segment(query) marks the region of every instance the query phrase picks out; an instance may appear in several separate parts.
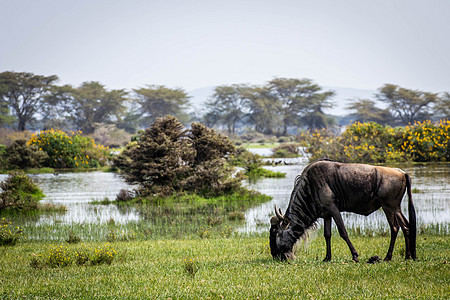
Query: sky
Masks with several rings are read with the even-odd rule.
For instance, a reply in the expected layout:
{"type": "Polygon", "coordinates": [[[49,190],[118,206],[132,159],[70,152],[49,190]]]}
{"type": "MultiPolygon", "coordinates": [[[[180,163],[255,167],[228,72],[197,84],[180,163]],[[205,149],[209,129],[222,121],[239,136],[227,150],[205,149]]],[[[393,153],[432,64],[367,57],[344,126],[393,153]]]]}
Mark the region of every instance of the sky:
{"type": "Polygon", "coordinates": [[[111,89],[133,89],[155,84],[188,91],[206,87],[239,83],[263,84],[275,77],[308,78],[320,85],[361,89],[376,89],[388,82],[402,87],[430,92],[450,91],[450,1],[446,0],[262,0],[182,0],[129,0],[125,1],[105,0],[0,0],[0,71],[30,72],[41,75],[57,75],[60,79],[58,83],[77,86],[86,81],[98,81],[111,89]]]}

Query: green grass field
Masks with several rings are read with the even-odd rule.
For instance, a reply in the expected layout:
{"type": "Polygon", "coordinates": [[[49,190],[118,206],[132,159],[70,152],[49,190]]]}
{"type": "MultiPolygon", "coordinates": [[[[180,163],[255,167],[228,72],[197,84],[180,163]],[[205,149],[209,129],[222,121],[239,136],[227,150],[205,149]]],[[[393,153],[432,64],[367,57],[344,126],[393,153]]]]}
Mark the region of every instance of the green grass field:
{"type": "Polygon", "coordinates": [[[230,238],[137,240],[112,243],[109,247],[116,252],[111,264],[92,265],[88,264],[80,266],[74,263],[64,267],[41,266],[37,268],[30,265],[36,258],[45,261],[53,247],[61,245],[69,254],[84,248],[106,247],[104,242],[93,242],[73,244],[59,243],[51,246],[46,242],[20,242],[14,246],[0,246],[0,299],[21,298],[72,299],[79,298],[193,299],[356,299],[381,298],[385,299],[402,298],[441,299],[448,298],[450,294],[450,239],[448,235],[418,235],[417,261],[405,261],[401,254],[404,250],[404,238],[399,235],[392,262],[371,264],[365,263],[372,255],[384,256],[388,247],[389,237],[350,237],[360,255],[360,263],[352,263],[348,248],[336,233],[332,240],[333,259],[330,263],[322,263],[325,252],[325,242],[319,231],[306,243],[298,247],[297,259],[289,263],[275,262],[270,256],[267,236],[234,236],[230,238]]]}

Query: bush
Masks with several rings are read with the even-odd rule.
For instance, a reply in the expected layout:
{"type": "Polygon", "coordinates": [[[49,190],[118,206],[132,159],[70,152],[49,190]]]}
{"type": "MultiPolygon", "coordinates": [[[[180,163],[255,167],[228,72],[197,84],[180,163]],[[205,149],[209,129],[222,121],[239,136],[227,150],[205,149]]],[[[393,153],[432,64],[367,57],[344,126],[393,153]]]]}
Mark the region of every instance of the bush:
{"type": "Polygon", "coordinates": [[[168,195],[179,192],[187,191],[196,193],[217,195],[221,193],[231,191],[239,185],[237,179],[231,179],[232,168],[226,165],[225,157],[234,151],[234,147],[227,137],[221,135],[199,123],[193,123],[190,130],[186,130],[180,122],[173,116],[167,116],[158,119],[147,129],[134,139],[118,157],[114,159],[114,164],[124,172],[123,176],[128,183],[140,185],[139,194],[144,195],[151,195],[155,194],[168,195]]]}
{"type": "Polygon", "coordinates": [[[295,143],[284,143],[273,149],[273,153],[272,157],[284,158],[293,157],[297,157],[299,154],[299,145],[295,143]]]}
{"type": "Polygon", "coordinates": [[[235,166],[243,167],[245,171],[245,173],[248,173],[260,168],[263,164],[263,162],[261,156],[257,154],[255,154],[249,151],[242,148],[238,148],[230,160],[230,163],[235,166]]]}
{"type": "Polygon", "coordinates": [[[301,134],[300,139],[301,145],[306,147],[311,159],[316,160],[322,158],[326,158],[346,162],[369,163],[402,162],[406,161],[421,162],[444,161],[450,161],[450,149],[449,145],[450,129],[450,120],[445,120],[435,123],[430,121],[418,122],[413,125],[393,128],[389,126],[383,126],[373,122],[363,123],[355,123],[348,127],[340,136],[329,130],[317,130],[310,134],[301,134]]]}
{"type": "Polygon", "coordinates": [[[15,171],[9,174],[11,175],[5,181],[0,183],[0,190],[2,191],[0,194],[0,210],[4,209],[8,207],[12,207],[20,209],[36,209],[38,201],[42,199],[45,196],[41,190],[27,175],[20,171],[15,171]]]}
{"type": "Polygon", "coordinates": [[[48,157],[46,153],[40,150],[39,150],[37,146],[33,145],[28,146],[26,140],[16,140],[9,146],[5,150],[3,154],[0,154],[1,155],[6,167],[6,169],[18,169],[39,168],[42,164],[48,157]]]}
{"type": "Polygon", "coordinates": [[[55,131],[52,129],[37,134],[33,134],[32,138],[28,142],[28,144],[37,146],[41,150],[47,153],[48,157],[43,164],[47,167],[58,168],[88,168],[102,166],[106,164],[110,156],[109,148],[95,143],[94,139],[88,137],[82,136],[80,131],[67,133],[60,131],[55,131]]]}

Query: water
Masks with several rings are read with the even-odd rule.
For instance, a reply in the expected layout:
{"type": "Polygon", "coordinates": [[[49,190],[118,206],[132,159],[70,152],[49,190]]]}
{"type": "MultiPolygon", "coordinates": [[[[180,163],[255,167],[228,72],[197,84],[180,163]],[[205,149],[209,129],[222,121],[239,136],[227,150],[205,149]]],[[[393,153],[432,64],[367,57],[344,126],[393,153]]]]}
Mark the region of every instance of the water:
{"type": "MultiPolygon", "coordinates": [[[[48,174],[30,175],[33,179],[43,190],[46,196],[42,201],[66,206],[68,210],[65,214],[44,215],[33,221],[41,224],[64,223],[62,224],[81,223],[85,224],[105,223],[113,219],[115,223],[124,224],[131,221],[136,221],[143,218],[143,213],[132,206],[121,210],[115,205],[91,205],[92,201],[105,199],[114,200],[118,192],[123,188],[130,189],[121,177],[114,173],[94,172],[86,173],[62,173],[58,175],[48,174]]],[[[419,227],[440,224],[447,230],[450,223],[450,164],[442,164],[438,165],[422,165],[402,168],[412,176],[412,188],[419,193],[413,193],[413,199],[415,204],[419,227]]],[[[245,181],[244,185],[250,188],[272,196],[272,200],[249,210],[245,212],[246,222],[238,231],[243,232],[267,231],[269,218],[274,214],[274,208],[275,204],[284,211],[288,204],[295,177],[300,174],[306,165],[303,158],[295,159],[278,159],[281,163],[267,168],[275,171],[287,173],[285,178],[269,179],[262,179],[255,181],[245,181]]],[[[363,230],[369,228],[377,229],[388,228],[384,213],[380,210],[366,217],[348,213],[342,215],[348,228],[359,228],[363,230]]],[[[404,201],[402,208],[407,217],[407,201],[404,201]]],[[[7,175],[0,175],[0,180],[4,180],[7,175]]]]}
{"type": "MultiPolygon", "coordinates": [[[[46,203],[61,204],[68,208],[66,214],[47,215],[43,215],[39,217],[38,223],[64,223],[68,224],[73,223],[93,223],[106,222],[113,219],[115,222],[124,223],[140,219],[135,208],[129,208],[125,211],[121,211],[116,205],[91,205],[91,201],[108,199],[115,200],[116,196],[121,189],[130,189],[131,187],[125,183],[123,179],[114,173],[98,172],[81,172],[79,173],[61,173],[57,175],[51,174],[44,174],[30,175],[34,182],[38,184],[46,196],[41,202],[46,203]]],[[[0,181],[5,179],[7,175],[0,175],[0,181]]]]}

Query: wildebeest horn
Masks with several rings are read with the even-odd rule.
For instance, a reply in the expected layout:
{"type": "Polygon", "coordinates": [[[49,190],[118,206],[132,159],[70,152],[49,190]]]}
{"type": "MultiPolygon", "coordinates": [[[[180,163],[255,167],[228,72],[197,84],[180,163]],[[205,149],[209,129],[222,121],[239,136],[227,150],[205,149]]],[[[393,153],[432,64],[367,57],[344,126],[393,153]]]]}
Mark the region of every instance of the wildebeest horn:
{"type": "Polygon", "coordinates": [[[281,209],[277,208],[277,206],[275,203],[275,213],[276,215],[280,220],[284,220],[284,217],[282,213],[281,209]]]}

